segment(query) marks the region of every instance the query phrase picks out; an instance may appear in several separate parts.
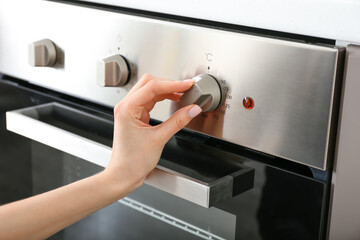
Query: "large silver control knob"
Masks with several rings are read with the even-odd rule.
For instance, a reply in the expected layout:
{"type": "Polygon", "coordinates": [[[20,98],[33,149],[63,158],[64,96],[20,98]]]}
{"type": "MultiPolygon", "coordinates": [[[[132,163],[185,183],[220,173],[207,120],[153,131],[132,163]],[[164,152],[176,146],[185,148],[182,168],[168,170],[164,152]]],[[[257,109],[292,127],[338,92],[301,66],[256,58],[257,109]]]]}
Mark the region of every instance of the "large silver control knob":
{"type": "Polygon", "coordinates": [[[125,59],[121,55],[117,54],[116,55],[112,55],[101,60],[97,62],[97,80],[99,85],[105,87],[110,87],[123,86],[127,83],[129,76],[129,69],[125,59]]]}
{"type": "Polygon", "coordinates": [[[57,54],[55,45],[51,40],[47,39],[42,39],[44,40],[37,41],[30,44],[28,48],[29,52],[29,64],[32,66],[49,66],[47,67],[53,66],[56,62],[56,60],[57,54]]]}
{"type": "Polygon", "coordinates": [[[212,111],[216,109],[221,103],[222,95],[220,86],[216,78],[208,74],[201,74],[194,78],[195,82],[192,88],[185,92],[181,98],[179,103],[180,107],[186,106],[192,104],[196,104],[200,106],[204,112],[212,111]]]}

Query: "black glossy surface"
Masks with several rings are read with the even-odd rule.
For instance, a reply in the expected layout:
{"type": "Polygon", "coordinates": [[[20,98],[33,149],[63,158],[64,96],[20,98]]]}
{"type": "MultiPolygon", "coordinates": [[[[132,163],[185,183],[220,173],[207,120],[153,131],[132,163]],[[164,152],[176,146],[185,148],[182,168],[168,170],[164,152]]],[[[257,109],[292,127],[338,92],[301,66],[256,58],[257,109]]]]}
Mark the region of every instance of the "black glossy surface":
{"type": "MultiPolygon", "coordinates": [[[[240,154],[241,164],[255,169],[255,183],[254,188],[232,199],[215,206],[236,215],[236,239],[324,239],[324,232],[326,221],[323,217],[325,213],[328,196],[326,182],[313,179],[310,170],[293,164],[290,167],[276,163],[277,158],[270,158],[263,161],[256,155],[245,149],[231,152],[240,154]]],[[[37,156],[45,156],[47,151],[54,152],[52,148],[44,147],[41,151],[33,142],[5,130],[5,121],[4,112],[32,105],[53,101],[52,97],[41,95],[0,82],[0,193],[0,203],[3,203],[30,196],[33,188],[38,192],[42,192],[91,174],[99,170],[89,166],[85,167],[78,164],[76,158],[58,153],[60,157],[54,157],[54,162],[43,167],[58,172],[58,176],[52,175],[50,171],[40,172],[41,168],[35,165],[31,159],[37,156]],[[66,159],[69,164],[65,165],[55,159],[66,159]],[[33,181],[38,183],[43,182],[42,186],[32,185],[33,181]]],[[[181,231],[175,229],[134,211],[113,205],[109,208],[105,209],[74,225],[64,232],[60,233],[52,239],[144,239],[150,236],[166,239],[197,239],[191,235],[187,234],[182,235],[181,231]],[[128,232],[114,223],[126,225],[127,220],[132,227],[128,232]],[[112,230],[115,235],[108,235],[112,230]],[[116,227],[123,230],[118,232],[116,227]],[[121,216],[126,216],[126,221],[121,216]]],[[[164,202],[158,199],[151,205],[165,211],[167,202],[169,214],[176,210],[183,218],[193,219],[192,212],[206,215],[209,210],[194,205],[188,202],[165,194],[164,202]],[[192,209],[187,216],[182,214],[181,208],[192,209]]],[[[141,198],[145,203],[151,199],[156,199],[157,194],[154,189],[153,193],[145,191],[141,198]]],[[[183,166],[191,168],[192,164],[190,159],[184,158],[183,166]]],[[[217,161],[226,161],[232,157],[225,153],[224,157],[219,156],[217,161]]],[[[209,162],[209,168],[216,169],[217,165],[209,162]]],[[[202,150],[201,146],[198,150],[200,155],[202,150]]],[[[218,225],[223,224],[219,218],[218,225]]],[[[233,170],[229,167],[225,172],[233,170]]],[[[181,164],[181,159],[176,163],[181,164]]],[[[167,151],[171,151],[170,147],[167,151]]]]}
{"type": "MultiPolygon", "coordinates": [[[[253,187],[253,174],[249,174],[245,175],[240,173],[251,171],[251,169],[246,169],[240,164],[243,160],[239,155],[230,155],[218,148],[211,147],[179,138],[173,137],[166,145],[160,160],[159,165],[193,178],[210,185],[215,181],[226,176],[231,176],[237,181],[242,183],[240,188],[240,183],[236,193],[240,193],[253,187]]],[[[72,108],[68,108],[64,105],[54,104],[46,104],[30,110],[23,110],[22,113],[39,121],[94,141],[108,146],[112,146],[113,125],[113,121],[105,119],[101,117],[96,117],[85,112],[72,108]]]]}
{"type": "MultiPolygon", "coordinates": [[[[135,240],[140,239],[169,239],[180,240],[185,239],[194,240],[198,238],[188,233],[163,223],[162,222],[126,206],[118,203],[113,204],[94,213],[82,220],[57,233],[49,238],[49,240],[115,240],[122,239],[126,240],[131,239],[135,240]]],[[[100,172],[103,168],[87,162],[79,158],[70,155],[36,142],[32,142],[31,147],[32,152],[31,157],[31,161],[33,166],[32,171],[33,175],[32,180],[33,193],[36,194],[42,193],[87,177],[100,172]],[[50,163],[48,155],[51,157],[50,163]]],[[[150,194],[146,197],[152,197],[150,194]]]]}
{"type": "Polygon", "coordinates": [[[176,138],[172,138],[166,145],[160,161],[160,165],[172,169],[185,175],[192,176],[197,179],[204,182],[210,183],[218,179],[238,171],[244,168],[241,164],[243,160],[239,157],[232,157],[230,158],[224,157],[223,152],[218,149],[207,147],[197,143],[193,143],[176,138]]]}
{"type": "Polygon", "coordinates": [[[24,93],[20,90],[8,85],[0,83],[0,205],[13,201],[31,196],[32,192],[31,187],[31,171],[28,170],[31,168],[30,153],[30,147],[31,141],[6,130],[6,123],[5,112],[33,104],[33,100],[30,95],[24,93]]]}
{"type": "MultiPolygon", "coordinates": [[[[30,156],[31,156],[31,141],[28,139],[6,130],[6,122],[5,113],[9,111],[50,102],[55,101],[71,104],[71,99],[66,101],[58,99],[55,95],[51,96],[32,89],[29,89],[23,86],[19,86],[16,82],[0,79],[0,205],[27,197],[32,196],[31,179],[32,177],[30,156]]],[[[96,111],[89,110],[88,111],[92,114],[96,115],[100,114],[96,111]]],[[[107,114],[101,114],[102,117],[107,114]]]]}
{"type": "Polygon", "coordinates": [[[39,108],[38,114],[39,118],[38,120],[48,124],[65,130],[92,140],[111,147],[112,143],[113,131],[113,121],[97,117],[89,116],[80,112],[76,111],[72,111],[66,108],[61,108],[54,104],[51,108],[46,109],[50,111],[42,111],[39,108]]]}
{"type": "Polygon", "coordinates": [[[255,185],[253,189],[238,196],[230,200],[216,205],[222,209],[231,212],[237,215],[237,226],[238,230],[237,235],[238,239],[289,239],[293,240],[308,239],[323,239],[322,224],[322,216],[324,213],[322,208],[325,194],[325,184],[319,181],[315,180],[261,164],[257,162],[248,162],[247,165],[255,168],[255,185]]]}

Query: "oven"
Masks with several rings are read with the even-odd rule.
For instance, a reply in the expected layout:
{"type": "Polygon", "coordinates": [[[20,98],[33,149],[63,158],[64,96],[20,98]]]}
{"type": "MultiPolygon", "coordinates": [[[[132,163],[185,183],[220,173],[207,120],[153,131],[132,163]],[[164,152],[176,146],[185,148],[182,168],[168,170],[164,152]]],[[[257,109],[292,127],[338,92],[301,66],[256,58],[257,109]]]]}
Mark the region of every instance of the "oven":
{"type": "MultiPolygon", "coordinates": [[[[190,94],[184,95],[183,102],[197,102],[209,111],[202,113],[167,143],[158,165],[147,178],[143,186],[128,196],[78,222],[54,235],[50,239],[319,239],[327,238],[334,193],[334,163],[339,110],[346,48],[336,45],[328,39],[259,31],[234,25],[224,24],[82,1],[32,1],[23,2],[20,10],[16,1],[1,2],[0,7],[0,71],[1,75],[0,88],[0,156],[0,203],[3,204],[50,190],[97,173],[107,165],[111,154],[113,122],[112,107],[123,98],[141,76],[146,73],[176,80],[198,77],[198,81],[190,94]],[[18,21],[18,15],[13,13],[20,13],[24,21],[18,21]]],[[[151,114],[151,124],[155,125],[167,119],[180,106],[168,100],[157,104],[151,114]]]]}

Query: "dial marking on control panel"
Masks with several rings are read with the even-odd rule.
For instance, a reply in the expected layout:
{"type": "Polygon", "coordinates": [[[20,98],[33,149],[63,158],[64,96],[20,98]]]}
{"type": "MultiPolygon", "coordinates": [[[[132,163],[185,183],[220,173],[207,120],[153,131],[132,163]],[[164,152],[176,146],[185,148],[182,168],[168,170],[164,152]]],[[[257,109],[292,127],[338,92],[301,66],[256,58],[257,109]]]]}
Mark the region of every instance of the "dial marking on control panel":
{"type": "Polygon", "coordinates": [[[209,63],[210,62],[213,60],[213,54],[211,53],[205,53],[206,59],[209,63]]]}

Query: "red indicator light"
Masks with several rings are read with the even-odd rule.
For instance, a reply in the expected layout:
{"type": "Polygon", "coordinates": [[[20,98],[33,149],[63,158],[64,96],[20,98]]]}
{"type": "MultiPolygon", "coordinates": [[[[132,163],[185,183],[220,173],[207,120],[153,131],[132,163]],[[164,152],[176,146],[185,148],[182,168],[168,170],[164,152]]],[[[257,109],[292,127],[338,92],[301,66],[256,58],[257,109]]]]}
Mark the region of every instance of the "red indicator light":
{"type": "Polygon", "coordinates": [[[254,100],[250,97],[245,97],[243,100],[243,104],[245,108],[249,110],[253,108],[254,106],[254,100]]]}

